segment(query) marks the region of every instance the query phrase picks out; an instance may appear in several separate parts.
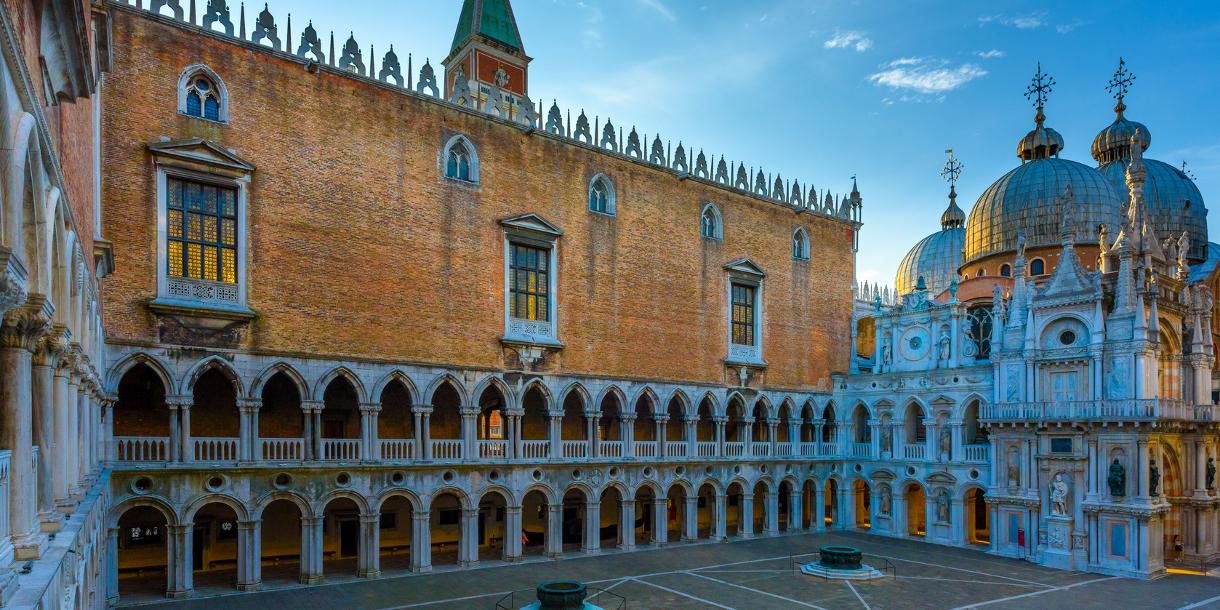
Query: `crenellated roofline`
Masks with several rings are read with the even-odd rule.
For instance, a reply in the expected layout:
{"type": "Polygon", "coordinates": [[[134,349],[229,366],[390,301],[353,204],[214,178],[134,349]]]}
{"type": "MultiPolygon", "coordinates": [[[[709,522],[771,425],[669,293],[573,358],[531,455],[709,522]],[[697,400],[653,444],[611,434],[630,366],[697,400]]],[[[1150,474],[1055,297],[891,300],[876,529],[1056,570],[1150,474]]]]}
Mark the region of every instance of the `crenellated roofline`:
{"type": "Polygon", "coordinates": [[[190,15],[181,8],[181,0],[149,0],[150,9],[143,8],[143,1],[105,0],[109,9],[129,12],[154,21],[280,59],[302,64],[308,71],[355,79],[402,95],[520,129],[528,135],[542,137],[668,173],[681,181],[690,180],[735,194],[843,223],[856,230],[862,226],[862,199],[857,192],[839,196],[824,188],[820,193],[814,186],[802,187],[798,180],[787,180],[746,164],[735,162],[687,149],[680,140],[676,150],[655,134],[646,156],[640,142],[647,142],[647,133],[642,140],[633,127],[625,141],[622,129],[615,129],[608,118],[604,124],[595,116],[592,129],[582,109],[573,127],[569,110],[566,123],[557,103],[553,103],[544,121],[527,96],[518,104],[477,108],[460,102],[468,98],[443,99],[430,59],[418,69],[418,78],[412,78],[413,60],[409,53],[405,79],[393,46],[383,57],[379,70],[370,45],[367,66],[353,33],[336,54],[333,30],[328,54],[311,22],[300,34],[296,52],[292,52],[292,23],[290,14],[285,35],[281,40],[271,12],[264,8],[254,22],[254,29],[247,35],[245,7],[241,6],[238,26],[234,26],[225,0],[214,3],[220,8],[197,19],[192,1],[190,15]],[[152,6],[171,9],[176,15],[168,16],[152,11],[152,6]],[[224,27],[223,33],[211,28],[224,27]]]}

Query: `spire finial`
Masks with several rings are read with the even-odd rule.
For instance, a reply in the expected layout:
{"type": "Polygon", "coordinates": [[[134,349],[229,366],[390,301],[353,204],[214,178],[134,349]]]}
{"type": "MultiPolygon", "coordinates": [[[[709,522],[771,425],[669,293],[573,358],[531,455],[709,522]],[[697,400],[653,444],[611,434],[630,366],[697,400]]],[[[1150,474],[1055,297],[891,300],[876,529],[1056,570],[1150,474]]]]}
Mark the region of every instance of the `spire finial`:
{"type": "Polygon", "coordinates": [[[950,148],[945,151],[947,155],[947,159],[943,169],[940,175],[951,185],[951,189],[958,179],[964,168],[964,166],[956,157],[952,148],[950,148]]]}
{"type": "Polygon", "coordinates": [[[1038,62],[1036,72],[1026,90],[1024,95],[1034,106],[1037,110],[1036,121],[1040,127],[1045,118],[1043,111],[1046,102],[1056,83],[1053,77],[1041,71],[1040,62],[1038,62]]]}
{"type": "Polygon", "coordinates": [[[941,217],[942,230],[957,228],[964,226],[966,218],[965,213],[956,205],[956,197],[955,184],[965,166],[954,155],[953,149],[946,149],[947,159],[941,175],[950,185],[949,200],[949,205],[941,217]]]}
{"type": "Polygon", "coordinates": [[[1117,101],[1115,112],[1121,120],[1123,116],[1123,112],[1126,108],[1124,101],[1125,96],[1136,79],[1136,76],[1126,68],[1124,58],[1120,57],[1118,67],[1108,82],[1106,89],[1117,101]]]}

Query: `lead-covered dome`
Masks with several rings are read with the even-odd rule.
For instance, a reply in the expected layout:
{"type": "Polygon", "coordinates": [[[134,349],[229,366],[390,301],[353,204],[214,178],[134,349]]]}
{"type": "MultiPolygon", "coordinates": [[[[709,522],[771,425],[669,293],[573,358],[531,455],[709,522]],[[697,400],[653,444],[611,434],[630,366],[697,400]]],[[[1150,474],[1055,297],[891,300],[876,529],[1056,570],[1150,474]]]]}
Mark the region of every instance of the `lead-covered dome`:
{"type": "Polygon", "coordinates": [[[965,214],[955,203],[956,193],[951,186],[950,197],[950,204],[941,217],[941,230],[922,239],[913,247],[902,260],[897,270],[894,284],[897,294],[904,295],[915,290],[919,280],[922,276],[929,295],[935,296],[947,289],[955,278],[962,263],[962,250],[965,234],[963,226],[965,214]]]}

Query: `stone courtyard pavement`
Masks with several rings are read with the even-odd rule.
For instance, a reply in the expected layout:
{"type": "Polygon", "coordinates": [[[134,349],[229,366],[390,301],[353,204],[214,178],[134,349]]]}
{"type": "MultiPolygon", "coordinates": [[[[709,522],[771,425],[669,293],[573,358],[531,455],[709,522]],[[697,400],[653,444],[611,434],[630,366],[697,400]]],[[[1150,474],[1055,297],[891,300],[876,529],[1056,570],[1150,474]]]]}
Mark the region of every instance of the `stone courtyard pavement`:
{"type": "Polygon", "coordinates": [[[486,562],[479,569],[440,569],[430,574],[388,574],[379,580],[328,577],[328,584],[308,587],[281,585],[275,589],[253,594],[221,593],[222,589],[202,587],[191,600],[141,604],[141,608],[261,610],[327,608],[335,610],[419,608],[428,610],[491,609],[509,592],[520,592],[510,607],[516,609],[532,601],[532,587],[541,581],[580,580],[625,598],[625,605],[609,596],[593,601],[606,608],[651,609],[655,608],[748,610],[778,608],[1064,608],[1174,608],[1220,608],[1220,577],[1176,573],[1150,582],[1047,569],[1023,561],[993,557],[982,552],[844,532],[773,537],[727,543],[677,544],[661,549],[630,553],[608,552],[594,556],[574,555],[559,561],[537,559],[514,565],[486,562]],[[793,555],[811,552],[828,543],[858,546],[866,553],[866,563],[880,564],[883,558],[893,566],[894,578],[862,583],[830,582],[793,572],[793,555]]]}

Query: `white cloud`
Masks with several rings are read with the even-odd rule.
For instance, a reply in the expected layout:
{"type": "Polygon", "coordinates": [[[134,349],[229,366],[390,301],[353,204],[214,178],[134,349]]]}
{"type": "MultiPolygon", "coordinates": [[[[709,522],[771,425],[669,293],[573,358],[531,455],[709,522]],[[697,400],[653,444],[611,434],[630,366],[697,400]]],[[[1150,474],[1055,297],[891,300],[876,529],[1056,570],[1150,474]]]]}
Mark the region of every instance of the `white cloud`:
{"type": "Polygon", "coordinates": [[[991,50],[976,52],[976,55],[981,58],[988,59],[1004,57],[1007,54],[1003,51],[998,49],[989,49],[991,50]]]}
{"type": "Polygon", "coordinates": [[[1042,27],[1047,25],[1046,12],[1038,12],[1025,15],[1020,15],[1012,16],[1003,14],[984,16],[978,17],[979,26],[995,23],[1020,29],[1032,29],[1042,27]]]}
{"type": "Polygon", "coordinates": [[[635,0],[639,5],[655,12],[663,18],[669,21],[676,21],[677,19],[676,15],[660,0],[635,0]]]}
{"type": "MultiPolygon", "coordinates": [[[[882,70],[869,76],[868,79],[876,85],[902,91],[907,91],[925,95],[934,95],[947,93],[975,79],[985,76],[988,72],[980,66],[973,64],[951,65],[947,60],[932,58],[901,58],[884,65],[882,70]]],[[[927,101],[914,96],[903,95],[900,101],[927,101]]]]}
{"type": "Polygon", "coordinates": [[[862,52],[866,51],[872,47],[873,41],[863,33],[856,31],[841,32],[836,30],[835,35],[824,42],[824,47],[829,49],[840,48],[854,49],[858,52],[862,52]]]}
{"type": "Polygon", "coordinates": [[[1057,25],[1055,28],[1057,33],[1062,34],[1066,34],[1083,25],[1088,23],[1079,19],[1076,19],[1069,23],[1057,25]]]}

